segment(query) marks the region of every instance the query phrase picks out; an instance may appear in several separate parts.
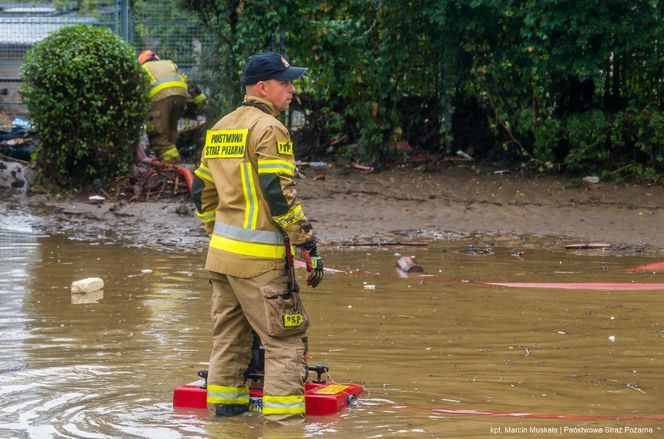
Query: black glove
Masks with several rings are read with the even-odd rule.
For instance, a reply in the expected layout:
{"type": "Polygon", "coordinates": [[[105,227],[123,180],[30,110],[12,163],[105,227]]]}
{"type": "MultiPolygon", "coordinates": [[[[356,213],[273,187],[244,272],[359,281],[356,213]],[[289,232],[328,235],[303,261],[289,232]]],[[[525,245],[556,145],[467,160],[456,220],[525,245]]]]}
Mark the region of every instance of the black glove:
{"type": "Polygon", "coordinates": [[[302,256],[305,261],[308,274],[306,280],[308,285],[314,288],[319,285],[323,278],[324,274],[323,259],[318,255],[316,243],[316,239],[314,238],[301,245],[301,252],[302,256]]]}

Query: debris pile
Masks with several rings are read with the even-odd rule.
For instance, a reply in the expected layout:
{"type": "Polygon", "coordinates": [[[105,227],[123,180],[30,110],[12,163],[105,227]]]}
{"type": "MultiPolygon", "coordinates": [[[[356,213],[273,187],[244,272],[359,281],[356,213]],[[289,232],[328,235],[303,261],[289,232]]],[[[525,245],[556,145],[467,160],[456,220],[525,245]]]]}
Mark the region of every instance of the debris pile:
{"type": "Polygon", "coordinates": [[[36,149],[37,142],[36,135],[29,121],[19,117],[13,117],[6,113],[0,112],[0,188],[20,191],[25,193],[34,177],[34,172],[30,164],[30,156],[36,149]]]}
{"type": "Polygon", "coordinates": [[[156,200],[162,198],[167,198],[189,193],[189,189],[185,180],[177,170],[171,167],[158,167],[143,163],[137,163],[134,167],[129,175],[118,177],[114,183],[114,187],[109,191],[113,194],[103,193],[106,197],[114,201],[122,199],[130,201],[145,201],[156,200]]]}
{"type": "Polygon", "coordinates": [[[11,118],[8,114],[0,113],[0,152],[1,158],[5,159],[9,158],[26,162],[29,162],[31,153],[35,151],[37,144],[36,134],[30,122],[20,117],[11,118]]]}

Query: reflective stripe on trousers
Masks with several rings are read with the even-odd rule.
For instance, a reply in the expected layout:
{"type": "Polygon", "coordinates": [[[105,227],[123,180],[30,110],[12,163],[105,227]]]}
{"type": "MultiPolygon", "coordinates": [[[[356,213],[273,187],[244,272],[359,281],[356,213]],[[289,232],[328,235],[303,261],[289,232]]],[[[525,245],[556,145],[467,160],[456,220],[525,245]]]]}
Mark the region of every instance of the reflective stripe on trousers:
{"type": "Polygon", "coordinates": [[[207,402],[213,404],[240,404],[249,405],[249,390],[247,386],[232,387],[213,385],[208,385],[207,390],[207,402]]]}
{"type": "Polygon", "coordinates": [[[168,162],[177,159],[179,159],[180,156],[176,146],[170,148],[164,152],[160,155],[159,159],[164,162],[168,162]]]}
{"type": "Polygon", "coordinates": [[[267,415],[274,414],[284,414],[305,413],[305,398],[303,395],[285,396],[263,395],[263,414],[267,415]]]}

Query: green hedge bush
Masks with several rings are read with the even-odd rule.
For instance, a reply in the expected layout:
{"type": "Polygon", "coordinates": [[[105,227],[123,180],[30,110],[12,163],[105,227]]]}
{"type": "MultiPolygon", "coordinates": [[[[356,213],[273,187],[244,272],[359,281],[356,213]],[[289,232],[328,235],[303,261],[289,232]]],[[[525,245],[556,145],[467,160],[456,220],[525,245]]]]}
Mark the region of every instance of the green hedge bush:
{"type": "Polygon", "coordinates": [[[79,185],[101,185],[128,171],[135,160],[135,145],[138,139],[150,105],[148,79],[137,63],[133,48],[106,28],[83,25],[77,25],[64,28],[48,36],[26,53],[22,72],[24,84],[22,95],[29,108],[40,140],[37,161],[46,180],[63,188],[73,188],[79,185]]]}

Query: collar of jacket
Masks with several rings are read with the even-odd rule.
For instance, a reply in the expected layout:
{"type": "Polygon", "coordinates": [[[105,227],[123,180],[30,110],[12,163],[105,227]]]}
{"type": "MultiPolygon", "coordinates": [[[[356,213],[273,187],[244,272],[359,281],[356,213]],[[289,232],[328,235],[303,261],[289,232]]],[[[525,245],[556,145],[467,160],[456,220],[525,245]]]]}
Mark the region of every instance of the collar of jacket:
{"type": "Polygon", "coordinates": [[[280,112],[276,107],[276,106],[269,101],[261,98],[253,96],[245,95],[244,97],[244,101],[247,102],[255,102],[259,103],[263,105],[270,110],[271,113],[275,118],[279,116],[280,112]]]}

